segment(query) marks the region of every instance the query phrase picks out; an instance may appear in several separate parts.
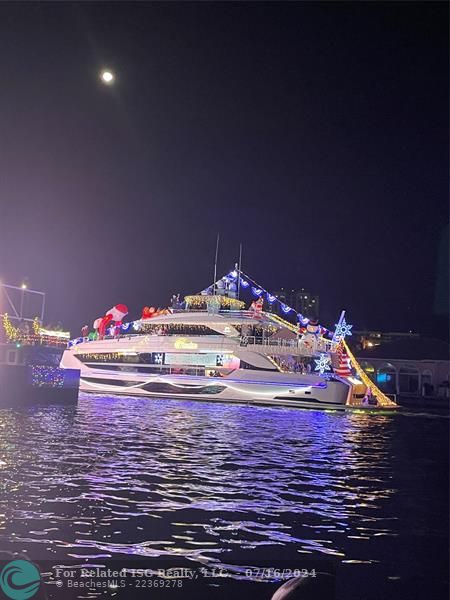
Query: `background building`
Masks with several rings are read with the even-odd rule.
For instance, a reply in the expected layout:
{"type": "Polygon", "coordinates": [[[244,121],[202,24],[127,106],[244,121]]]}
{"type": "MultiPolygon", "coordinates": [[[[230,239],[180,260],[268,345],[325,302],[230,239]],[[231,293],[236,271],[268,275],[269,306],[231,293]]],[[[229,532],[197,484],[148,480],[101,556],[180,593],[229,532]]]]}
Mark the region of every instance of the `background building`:
{"type": "Polygon", "coordinates": [[[394,341],[410,340],[411,341],[420,339],[420,334],[411,332],[382,332],[378,330],[352,330],[352,337],[349,341],[356,352],[370,348],[374,348],[381,345],[388,344],[394,341]]]}
{"type": "Polygon", "coordinates": [[[361,366],[367,374],[384,393],[397,395],[397,399],[402,404],[411,404],[420,403],[422,398],[426,399],[425,404],[432,406],[432,398],[437,401],[436,406],[448,408],[450,395],[449,384],[450,369],[449,354],[449,347],[447,343],[439,340],[424,338],[416,334],[380,333],[379,344],[373,336],[362,346],[358,340],[350,338],[349,342],[353,347],[361,366]]]}
{"type": "MultiPolygon", "coordinates": [[[[299,290],[282,288],[274,293],[281,301],[302,314],[306,317],[311,318],[318,318],[319,314],[319,296],[306,291],[303,287],[299,290]]],[[[281,309],[280,304],[275,302],[273,305],[269,305],[268,310],[281,315],[281,309]]]]}

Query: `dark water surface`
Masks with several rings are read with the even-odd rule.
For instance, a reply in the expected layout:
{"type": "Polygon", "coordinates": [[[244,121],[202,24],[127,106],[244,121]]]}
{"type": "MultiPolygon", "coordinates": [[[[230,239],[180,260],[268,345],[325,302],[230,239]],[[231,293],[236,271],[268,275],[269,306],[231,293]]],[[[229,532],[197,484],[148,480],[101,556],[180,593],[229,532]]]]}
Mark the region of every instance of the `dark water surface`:
{"type": "MultiPolygon", "coordinates": [[[[270,598],[280,583],[266,573],[258,583],[253,567],[318,567],[319,572],[337,571],[332,595],[325,591],[297,597],[353,599],[446,598],[448,545],[448,416],[406,411],[397,415],[336,413],[253,407],[172,400],[144,399],[82,395],[77,407],[50,406],[0,410],[0,558],[11,561],[15,554],[43,564],[122,566],[134,558],[145,568],[157,569],[170,559],[172,566],[222,570],[230,575],[196,584],[211,598],[270,598]]],[[[46,598],[139,597],[133,591],[115,590],[65,592],[53,584],[43,586],[46,598]]],[[[177,590],[147,590],[145,598],[170,598],[177,590]]],[[[191,590],[184,597],[197,597],[191,590]]]]}

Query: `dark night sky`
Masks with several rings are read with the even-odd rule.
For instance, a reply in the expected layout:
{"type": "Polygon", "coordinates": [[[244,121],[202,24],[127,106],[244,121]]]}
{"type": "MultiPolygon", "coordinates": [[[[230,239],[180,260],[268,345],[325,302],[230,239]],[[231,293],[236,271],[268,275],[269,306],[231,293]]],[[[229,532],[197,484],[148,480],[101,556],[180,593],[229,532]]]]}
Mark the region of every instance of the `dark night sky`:
{"type": "Polygon", "coordinates": [[[303,287],[320,295],[324,324],[332,324],[342,307],[356,327],[430,331],[437,323],[433,310],[438,266],[447,269],[437,253],[448,218],[448,13],[447,3],[168,3],[4,3],[0,4],[0,279],[19,284],[26,275],[31,286],[48,292],[47,321],[59,321],[76,331],[118,302],[127,303],[134,318],[144,305],[166,305],[172,292],[196,292],[211,282],[216,233],[222,236],[219,272],[233,267],[240,240],[244,245],[243,268],[268,288],[303,287]],[[116,71],[117,84],[110,88],[99,83],[98,72],[104,65],[116,71]]]}

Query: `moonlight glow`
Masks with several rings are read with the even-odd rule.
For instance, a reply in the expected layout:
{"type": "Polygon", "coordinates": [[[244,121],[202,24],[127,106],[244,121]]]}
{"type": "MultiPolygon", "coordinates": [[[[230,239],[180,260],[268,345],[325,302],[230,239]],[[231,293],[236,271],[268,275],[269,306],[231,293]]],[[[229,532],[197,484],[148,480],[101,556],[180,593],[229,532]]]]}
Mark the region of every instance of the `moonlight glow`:
{"type": "Polygon", "coordinates": [[[100,75],[100,77],[103,83],[110,84],[112,84],[113,83],[115,78],[113,73],[111,71],[107,70],[103,70],[100,75]]]}

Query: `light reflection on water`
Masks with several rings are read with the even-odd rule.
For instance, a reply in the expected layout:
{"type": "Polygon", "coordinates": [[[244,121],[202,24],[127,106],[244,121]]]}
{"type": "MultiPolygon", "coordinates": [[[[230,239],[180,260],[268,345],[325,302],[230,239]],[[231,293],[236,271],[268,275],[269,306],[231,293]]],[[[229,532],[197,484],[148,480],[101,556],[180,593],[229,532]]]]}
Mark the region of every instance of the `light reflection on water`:
{"type": "Polygon", "coordinates": [[[425,536],[442,542],[441,516],[446,496],[436,488],[438,483],[436,435],[445,437],[446,419],[409,415],[341,414],[190,402],[117,397],[83,396],[77,407],[36,407],[15,411],[8,409],[0,410],[0,473],[1,477],[0,548],[5,553],[26,551],[30,558],[98,560],[123,556],[173,556],[216,567],[226,566],[239,577],[245,567],[276,556],[327,556],[345,564],[384,564],[387,577],[405,577],[412,560],[422,560],[404,547],[406,543],[421,545],[425,536]],[[408,565],[398,558],[407,552],[408,565]]]}

